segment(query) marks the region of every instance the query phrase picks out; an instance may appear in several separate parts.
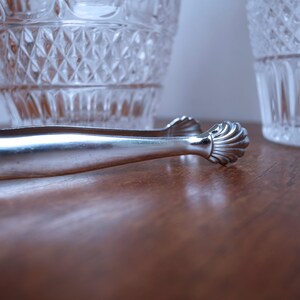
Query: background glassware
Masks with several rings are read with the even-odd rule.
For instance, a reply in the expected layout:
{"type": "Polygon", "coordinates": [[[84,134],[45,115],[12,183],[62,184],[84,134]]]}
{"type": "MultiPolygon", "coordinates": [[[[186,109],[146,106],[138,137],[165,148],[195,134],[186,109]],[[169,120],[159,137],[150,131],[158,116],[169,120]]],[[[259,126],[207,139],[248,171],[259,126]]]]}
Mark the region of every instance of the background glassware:
{"type": "Polygon", "coordinates": [[[257,85],[261,108],[263,127],[263,133],[266,138],[272,141],[285,144],[300,146],[300,0],[248,0],[247,8],[250,34],[250,38],[255,59],[255,66],[257,85]]]}
{"type": "Polygon", "coordinates": [[[173,38],[176,31],[180,0],[49,0],[0,0],[0,96],[7,106],[10,113],[13,127],[31,125],[54,124],[70,124],[109,127],[151,127],[153,116],[160,98],[162,80],[169,62],[173,38]]]}

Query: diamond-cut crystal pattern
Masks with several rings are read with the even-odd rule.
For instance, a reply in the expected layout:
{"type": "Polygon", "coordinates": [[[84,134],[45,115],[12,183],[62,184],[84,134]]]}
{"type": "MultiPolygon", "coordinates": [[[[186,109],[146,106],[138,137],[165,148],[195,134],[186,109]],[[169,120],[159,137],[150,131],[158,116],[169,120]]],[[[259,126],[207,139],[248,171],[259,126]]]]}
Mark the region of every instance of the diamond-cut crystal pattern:
{"type": "Polygon", "coordinates": [[[160,94],[160,88],[170,57],[173,38],[176,29],[179,6],[179,0],[149,0],[104,0],[100,1],[82,0],[56,0],[50,5],[48,1],[27,0],[26,5],[20,0],[0,0],[0,59],[0,94],[7,104],[13,118],[13,125],[57,124],[72,123],[108,126],[117,124],[116,120],[136,120],[136,124],[126,126],[134,127],[153,114],[160,94]]]}
{"type": "Polygon", "coordinates": [[[251,43],[255,58],[261,58],[279,55],[287,55],[296,53],[300,51],[300,3],[296,0],[282,0],[274,1],[264,0],[260,1],[254,0],[248,0],[247,8],[251,43]]]}
{"type": "Polygon", "coordinates": [[[44,27],[34,25],[30,26],[20,26],[7,29],[0,29],[0,38],[1,71],[2,75],[0,82],[1,86],[20,85],[96,85],[119,84],[160,84],[170,56],[171,39],[170,35],[144,30],[137,30],[126,28],[100,28],[96,26],[76,26],[72,25],[44,27]]]}

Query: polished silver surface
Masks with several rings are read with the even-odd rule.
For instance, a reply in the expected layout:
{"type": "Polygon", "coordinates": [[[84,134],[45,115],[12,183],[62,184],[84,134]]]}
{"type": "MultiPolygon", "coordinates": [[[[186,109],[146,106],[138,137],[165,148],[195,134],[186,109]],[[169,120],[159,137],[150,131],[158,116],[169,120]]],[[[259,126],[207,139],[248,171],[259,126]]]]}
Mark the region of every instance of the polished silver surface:
{"type": "Polygon", "coordinates": [[[148,131],[120,130],[74,127],[49,126],[0,130],[0,179],[51,176],[79,172],[149,159],[189,154],[199,155],[214,163],[227,164],[235,161],[244,154],[245,150],[249,143],[246,129],[241,127],[240,123],[228,122],[223,122],[214,126],[206,132],[202,132],[200,124],[192,118],[183,117],[173,121],[163,129],[148,131]]]}

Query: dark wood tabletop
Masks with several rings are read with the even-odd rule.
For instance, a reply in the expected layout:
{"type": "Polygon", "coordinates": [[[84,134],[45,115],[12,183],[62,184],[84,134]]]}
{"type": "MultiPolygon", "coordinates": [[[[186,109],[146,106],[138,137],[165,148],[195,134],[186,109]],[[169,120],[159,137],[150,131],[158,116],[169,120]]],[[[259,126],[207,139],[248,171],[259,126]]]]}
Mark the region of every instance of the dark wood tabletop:
{"type": "Polygon", "coordinates": [[[164,299],[244,299],[300,299],[300,149],[270,143],[262,138],[259,125],[244,124],[248,129],[251,141],[247,154],[236,163],[226,167],[214,165],[201,158],[192,156],[158,159],[73,175],[48,178],[0,181],[0,300],[31,299],[35,300],[60,299],[164,299]]]}

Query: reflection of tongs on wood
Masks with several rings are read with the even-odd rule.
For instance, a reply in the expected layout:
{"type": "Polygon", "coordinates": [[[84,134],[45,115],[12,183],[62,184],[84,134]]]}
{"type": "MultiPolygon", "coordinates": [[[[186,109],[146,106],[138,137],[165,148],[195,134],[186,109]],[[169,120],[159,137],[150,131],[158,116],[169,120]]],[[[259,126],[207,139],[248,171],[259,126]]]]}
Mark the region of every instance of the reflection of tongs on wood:
{"type": "Polygon", "coordinates": [[[164,128],[159,130],[146,131],[130,130],[121,130],[75,127],[49,126],[0,130],[0,178],[9,178],[32,177],[59,175],[78,172],[156,158],[190,154],[199,155],[214,163],[227,164],[235,161],[244,154],[245,150],[249,143],[246,129],[241,127],[240,123],[224,122],[215,125],[206,132],[202,132],[199,123],[191,118],[184,117],[175,120],[164,128]]]}

